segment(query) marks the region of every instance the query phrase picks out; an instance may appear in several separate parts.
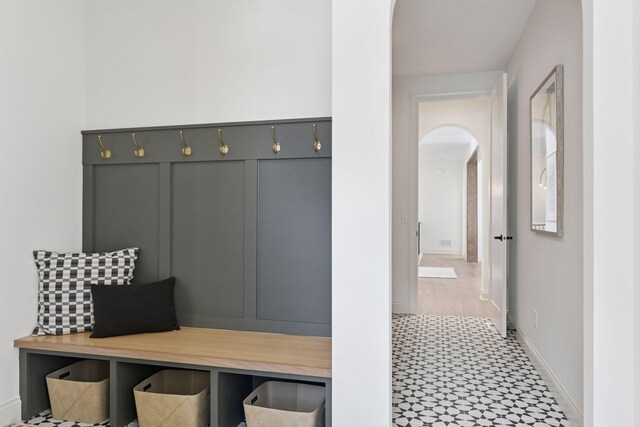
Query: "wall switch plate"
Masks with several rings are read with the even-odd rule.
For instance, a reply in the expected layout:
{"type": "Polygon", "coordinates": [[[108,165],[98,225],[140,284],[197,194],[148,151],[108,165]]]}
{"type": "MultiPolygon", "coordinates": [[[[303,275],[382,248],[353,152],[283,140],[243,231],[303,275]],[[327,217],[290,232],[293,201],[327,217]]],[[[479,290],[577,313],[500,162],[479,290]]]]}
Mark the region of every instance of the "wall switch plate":
{"type": "Polygon", "coordinates": [[[538,328],[538,311],[536,310],[534,310],[534,316],[535,328],[538,328]]]}
{"type": "Polygon", "coordinates": [[[404,224],[408,224],[408,216],[407,212],[401,212],[401,223],[404,224]]]}

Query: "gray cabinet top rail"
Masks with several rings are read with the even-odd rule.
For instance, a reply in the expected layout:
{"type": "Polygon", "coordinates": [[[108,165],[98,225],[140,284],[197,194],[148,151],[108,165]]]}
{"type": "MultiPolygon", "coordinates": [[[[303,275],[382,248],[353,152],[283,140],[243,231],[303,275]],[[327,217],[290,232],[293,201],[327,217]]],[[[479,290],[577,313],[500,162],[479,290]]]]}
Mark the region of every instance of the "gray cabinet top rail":
{"type": "Polygon", "coordinates": [[[83,131],[83,165],[94,165],[153,163],[170,163],[200,161],[258,160],[306,158],[330,158],[332,149],[331,138],[331,118],[309,118],[302,119],[244,122],[116,129],[83,131]]]}

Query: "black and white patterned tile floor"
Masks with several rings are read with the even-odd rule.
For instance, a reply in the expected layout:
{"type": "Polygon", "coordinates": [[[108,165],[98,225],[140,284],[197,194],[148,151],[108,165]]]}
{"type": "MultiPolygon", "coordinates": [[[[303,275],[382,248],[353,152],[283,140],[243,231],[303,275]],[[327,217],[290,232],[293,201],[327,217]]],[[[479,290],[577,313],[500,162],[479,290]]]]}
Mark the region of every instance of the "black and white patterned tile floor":
{"type": "Polygon", "coordinates": [[[517,341],[514,331],[510,331],[507,338],[503,339],[487,325],[487,319],[468,317],[425,315],[393,315],[393,427],[479,427],[489,426],[540,427],[566,427],[571,426],[541,378],[517,341]]]}
{"type": "MultiPolygon", "coordinates": [[[[46,410],[38,415],[31,418],[27,423],[30,425],[41,427],[109,427],[109,420],[107,420],[102,423],[93,424],[79,423],[71,421],[66,421],[54,420],[50,410],[46,410]]],[[[138,421],[136,420],[127,425],[127,427],[139,427],[138,421]]],[[[246,427],[243,422],[237,427],[246,427]]]]}
{"type": "Polygon", "coordinates": [[[30,425],[33,425],[41,427],[104,427],[109,426],[109,420],[107,420],[102,423],[91,424],[72,422],[74,421],[68,421],[54,420],[50,410],[46,410],[38,415],[33,417],[26,422],[30,425]]]}

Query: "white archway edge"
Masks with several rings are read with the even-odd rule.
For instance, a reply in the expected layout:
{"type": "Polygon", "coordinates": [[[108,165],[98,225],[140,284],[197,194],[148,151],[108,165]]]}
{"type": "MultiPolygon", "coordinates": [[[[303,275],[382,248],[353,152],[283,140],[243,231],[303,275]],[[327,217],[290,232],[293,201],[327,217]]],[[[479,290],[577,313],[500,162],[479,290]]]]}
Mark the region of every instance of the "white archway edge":
{"type": "Polygon", "coordinates": [[[637,33],[640,22],[638,10],[640,6],[636,0],[621,0],[614,2],[603,0],[584,0],[583,13],[590,32],[585,31],[585,43],[589,40],[590,46],[585,45],[585,67],[592,67],[591,82],[585,77],[585,92],[592,90],[591,104],[585,103],[585,140],[591,150],[587,157],[585,149],[585,232],[585,266],[592,265],[592,269],[585,272],[585,322],[585,402],[587,426],[640,426],[639,336],[640,332],[639,275],[638,271],[640,212],[638,201],[639,188],[638,171],[638,123],[637,94],[640,75],[638,65],[640,46],[637,33]]]}
{"type": "Polygon", "coordinates": [[[391,93],[391,21],[393,2],[388,0],[337,0],[332,2],[332,105],[334,146],[332,156],[333,201],[332,224],[332,265],[333,383],[332,410],[334,426],[383,426],[391,424],[391,223],[390,97],[391,93]]]}
{"type": "MultiPolygon", "coordinates": [[[[390,85],[391,81],[390,44],[393,0],[333,0],[333,11],[333,155],[333,425],[338,427],[354,425],[391,425],[390,238],[390,85]]],[[[585,295],[585,427],[640,426],[640,293],[638,264],[640,232],[640,175],[634,165],[640,164],[638,117],[640,25],[639,6],[632,0],[583,0],[584,62],[584,87],[585,295]]]]}
{"type": "Polygon", "coordinates": [[[462,132],[468,134],[469,139],[472,139],[477,142],[478,139],[475,134],[473,130],[461,123],[451,122],[448,122],[436,125],[424,130],[422,134],[419,138],[419,144],[425,143],[426,138],[433,133],[443,129],[452,128],[458,129],[462,132]]]}

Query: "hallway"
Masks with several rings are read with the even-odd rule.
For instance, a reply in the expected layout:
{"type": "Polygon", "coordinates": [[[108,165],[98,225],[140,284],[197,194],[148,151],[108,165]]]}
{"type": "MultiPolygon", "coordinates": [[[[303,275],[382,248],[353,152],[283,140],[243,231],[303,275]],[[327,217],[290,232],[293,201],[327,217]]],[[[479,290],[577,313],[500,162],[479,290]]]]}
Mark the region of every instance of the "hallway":
{"type": "Polygon", "coordinates": [[[418,278],[418,313],[430,315],[447,315],[481,317],[488,317],[491,303],[480,299],[482,272],[482,263],[468,263],[461,255],[429,254],[424,253],[420,263],[421,267],[453,267],[458,277],[458,279],[418,278]]]}
{"type": "Polygon", "coordinates": [[[428,315],[393,315],[393,368],[392,372],[393,410],[393,427],[409,427],[427,426],[432,427],[514,426],[518,427],[533,426],[570,426],[568,422],[544,383],[520,346],[512,330],[505,340],[488,327],[486,319],[475,317],[428,315]]]}

